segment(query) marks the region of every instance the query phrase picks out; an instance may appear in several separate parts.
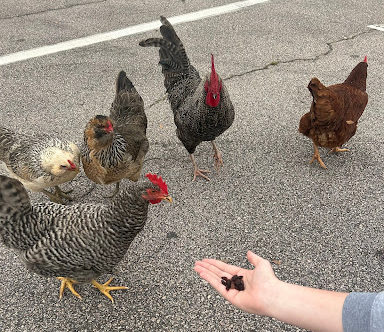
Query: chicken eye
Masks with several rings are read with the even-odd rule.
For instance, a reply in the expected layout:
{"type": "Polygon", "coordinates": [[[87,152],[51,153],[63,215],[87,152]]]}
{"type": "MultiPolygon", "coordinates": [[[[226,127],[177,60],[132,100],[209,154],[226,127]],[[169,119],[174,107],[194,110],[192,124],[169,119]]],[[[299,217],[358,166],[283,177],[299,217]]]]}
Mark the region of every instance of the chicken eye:
{"type": "Polygon", "coordinates": [[[60,165],[60,168],[65,169],[63,168],[67,168],[67,166],[65,165],[60,165]]]}

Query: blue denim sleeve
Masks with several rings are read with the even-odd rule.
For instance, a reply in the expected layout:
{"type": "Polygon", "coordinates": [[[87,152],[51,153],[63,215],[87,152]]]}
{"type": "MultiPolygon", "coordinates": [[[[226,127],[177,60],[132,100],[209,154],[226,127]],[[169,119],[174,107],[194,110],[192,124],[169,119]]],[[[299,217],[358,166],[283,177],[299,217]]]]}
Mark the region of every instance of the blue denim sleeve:
{"type": "Polygon", "coordinates": [[[350,293],[346,298],[343,306],[342,317],[343,328],[344,332],[360,332],[364,331],[369,332],[384,332],[384,292],[380,293],[350,293]]]}

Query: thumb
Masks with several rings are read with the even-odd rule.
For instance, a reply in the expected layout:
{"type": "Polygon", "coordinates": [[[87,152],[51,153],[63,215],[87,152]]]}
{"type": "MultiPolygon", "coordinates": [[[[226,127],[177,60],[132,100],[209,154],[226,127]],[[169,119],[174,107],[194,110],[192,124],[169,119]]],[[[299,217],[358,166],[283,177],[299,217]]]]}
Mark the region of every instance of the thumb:
{"type": "Polygon", "coordinates": [[[248,251],[247,254],[247,258],[250,263],[255,267],[260,263],[263,259],[263,258],[257,255],[251,251],[248,251]]]}

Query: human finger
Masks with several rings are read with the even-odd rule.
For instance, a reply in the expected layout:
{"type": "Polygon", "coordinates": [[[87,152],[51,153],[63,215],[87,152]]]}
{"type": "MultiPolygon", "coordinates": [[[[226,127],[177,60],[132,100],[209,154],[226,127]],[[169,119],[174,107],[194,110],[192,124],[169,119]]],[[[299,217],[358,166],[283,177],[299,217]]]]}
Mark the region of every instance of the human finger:
{"type": "Polygon", "coordinates": [[[228,264],[218,260],[212,259],[203,259],[202,262],[204,262],[208,263],[224,272],[228,273],[232,275],[236,275],[238,272],[242,270],[241,268],[233,265],[228,264]]]}
{"type": "Polygon", "coordinates": [[[195,263],[197,264],[196,265],[201,267],[205,269],[210,271],[216,275],[221,279],[221,277],[224,277],[231,278],[233,275],[218,268],[216,266],[205,261],[199,261],[195,263]]]}
{"type": "Polygon", "coordinates": [[[257,264],[264,260],[263,258],[257,255],[251,251],[249,250],[247,253],[247,258],[250,263],[251,263],[255,268],[257,264]]]}

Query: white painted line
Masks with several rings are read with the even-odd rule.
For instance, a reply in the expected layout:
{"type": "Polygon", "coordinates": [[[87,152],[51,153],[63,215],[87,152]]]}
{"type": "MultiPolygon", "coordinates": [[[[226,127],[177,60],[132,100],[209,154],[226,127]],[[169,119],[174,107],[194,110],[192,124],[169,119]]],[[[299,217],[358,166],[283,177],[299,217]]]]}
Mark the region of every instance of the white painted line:
{"type": "Polygon", "coordinates": [[[378,30],[383,31],[384,31],[384,24],[379,24],[375,25],[371,25],[367,26],[369,28],[378,30]]]}
{"type": "MultiPolygon", "coordinates": [[[[137,25],[118,30],[102,33],[58,43],[37,48],[18,52],[6,55],[0,57],[0,66],[22,61],[33,58],[56,53],[68,50],[87,46],[128,36],[153,30],[160,27],[160,20],[154,21],[137,25]]],[[[269,1],[270,0],[244,0],[221,6],[214,7],[181,15],[168,18],[171,23],[176,25],[176,24],[200,20],[208,17],[212,17],[235,11],[261,3],[269,1]]]]}

